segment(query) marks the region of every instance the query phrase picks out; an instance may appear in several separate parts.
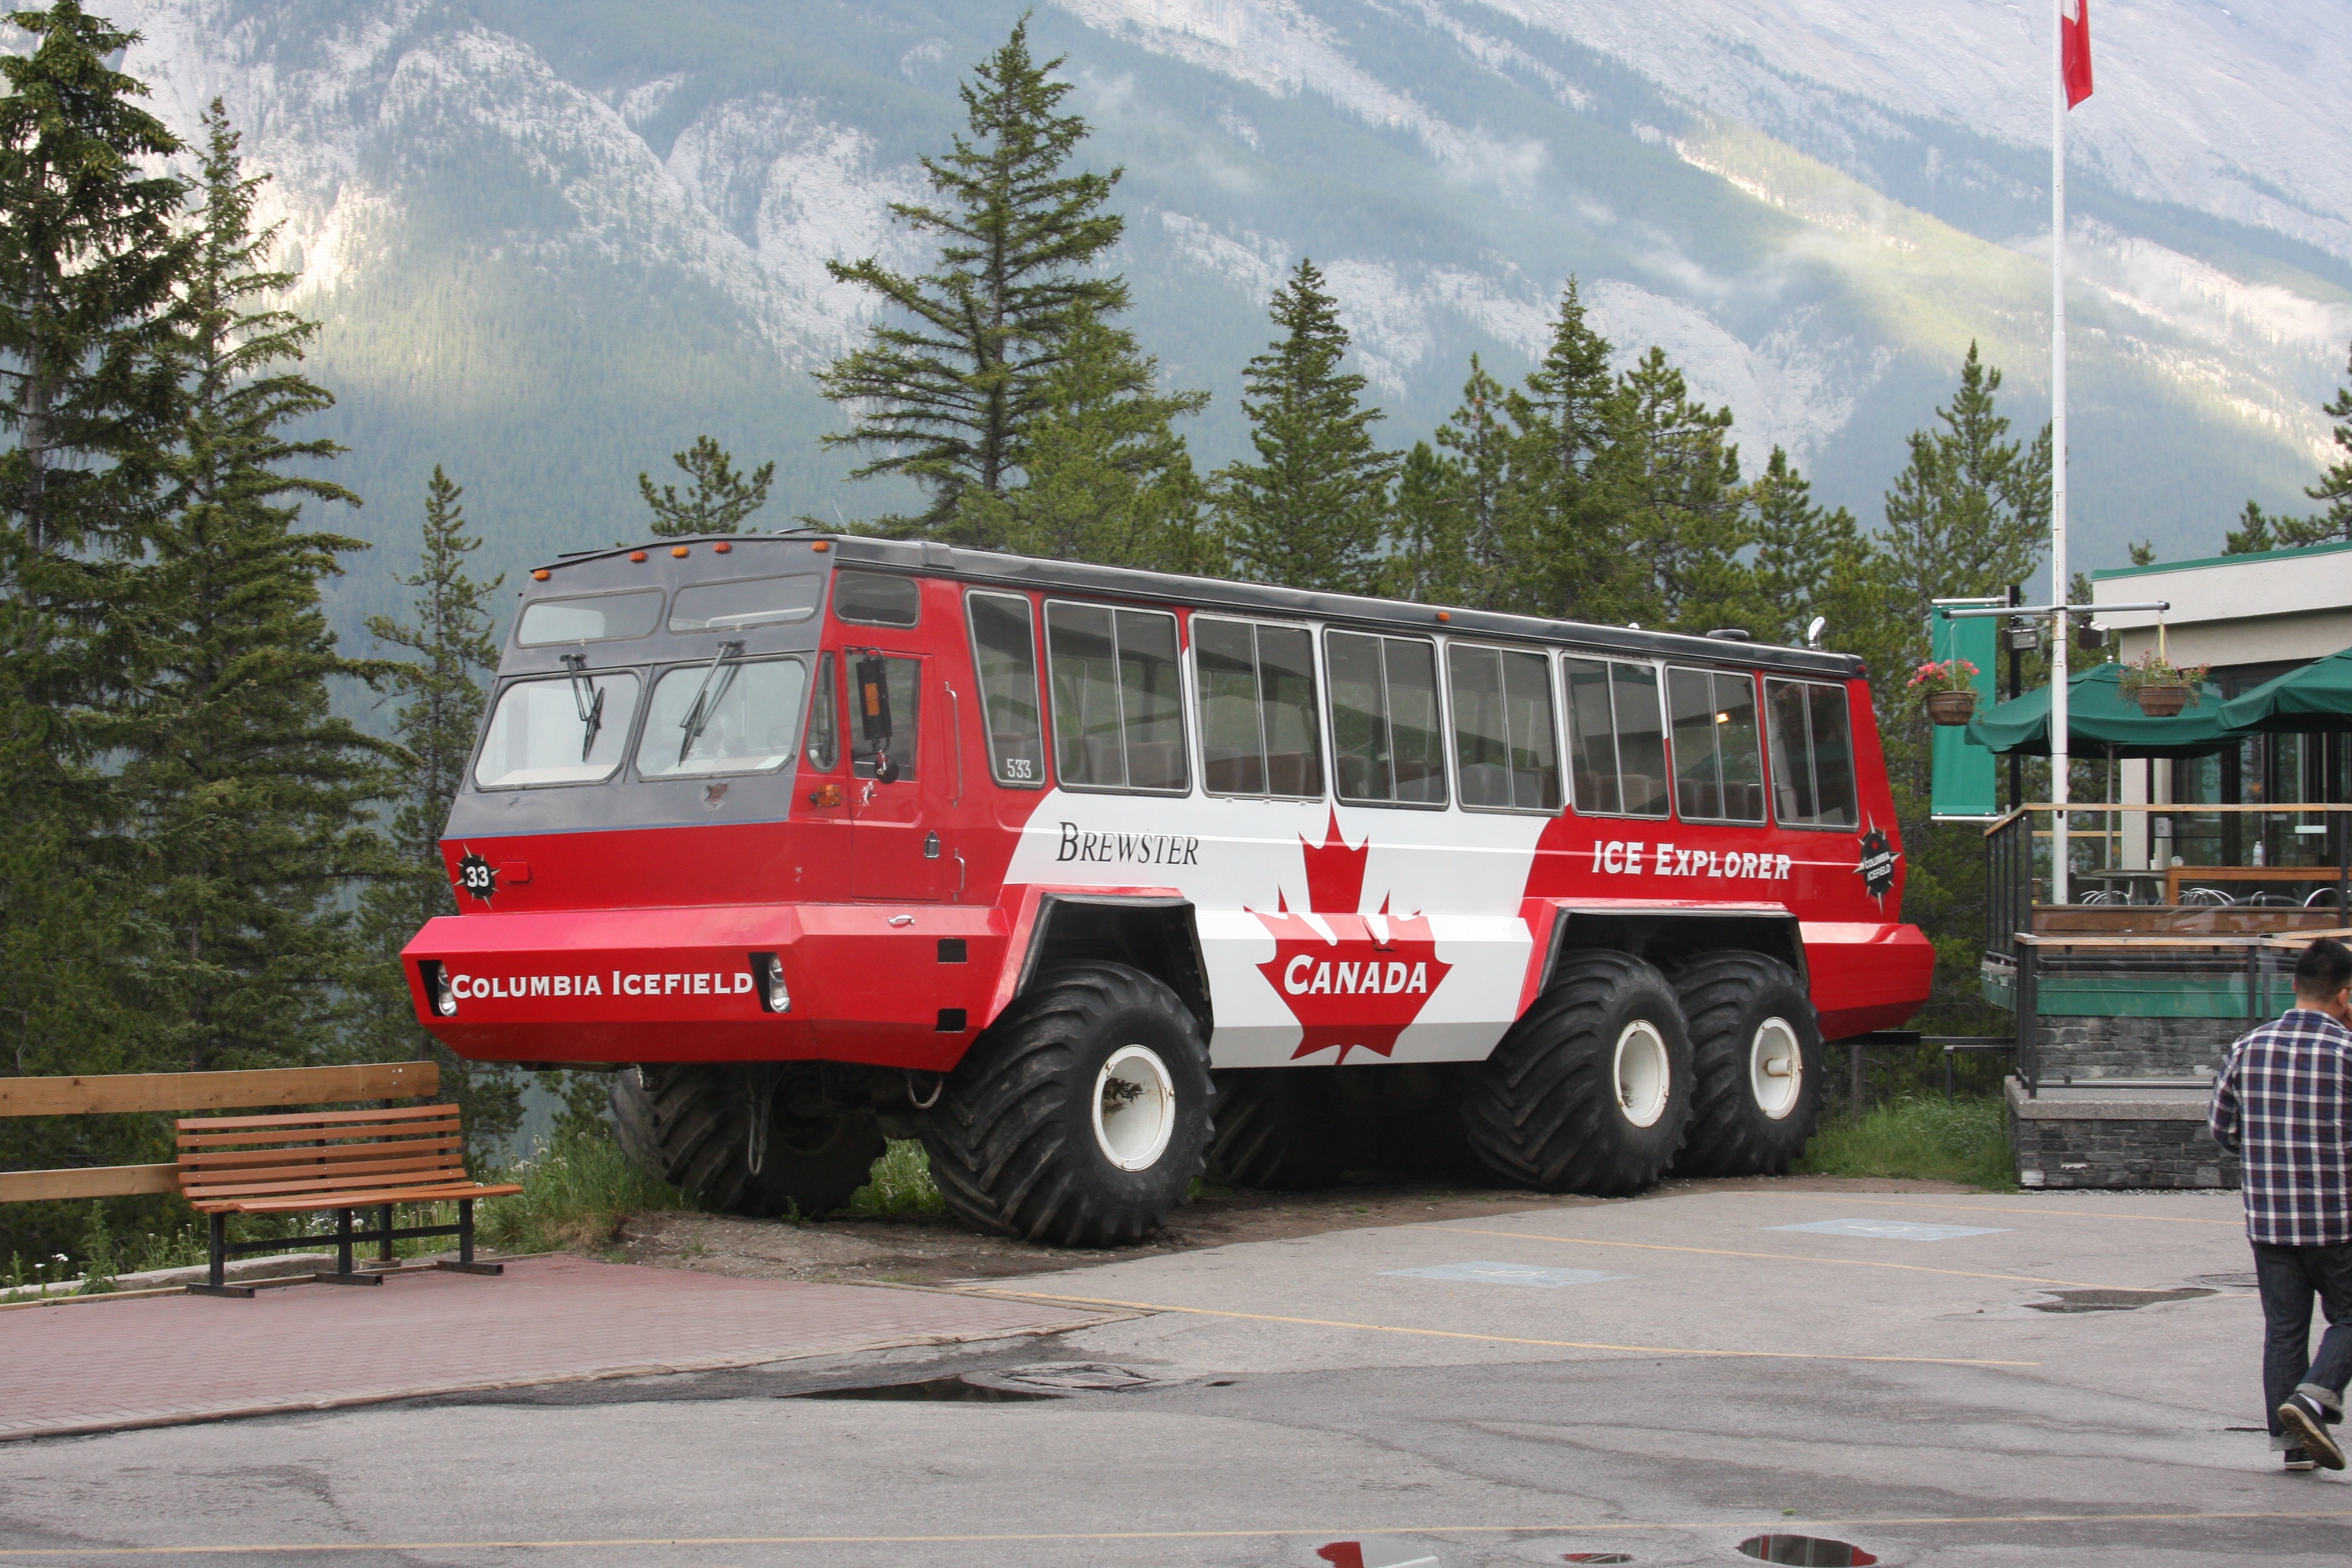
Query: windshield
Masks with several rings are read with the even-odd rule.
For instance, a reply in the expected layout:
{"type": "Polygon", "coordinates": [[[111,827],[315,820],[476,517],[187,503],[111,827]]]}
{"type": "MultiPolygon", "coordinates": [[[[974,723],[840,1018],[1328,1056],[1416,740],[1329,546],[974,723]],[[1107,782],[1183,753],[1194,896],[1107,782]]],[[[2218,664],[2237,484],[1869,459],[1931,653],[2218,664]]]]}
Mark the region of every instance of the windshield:
{"type": "Polygon", "coordinates": [[[529,604],[523,609],[515,639],[520,646],[632,638],[645,636],[654,629],[661,609],[662,593],[656,588],[561,599],[541,599],[529,604]]]}
{"type": "Polygon", "coordinates": [[[771,771],[792,760],[807,681],[805,660],[794,658],[744,661],[722,656],[713,661],[670,669],[662,675],[654,692],[636,761],[639,775],[649,779],[771,771]]]}
{"type": "Polygon", "coordinates": [[[474,772],[478,788],[499,788],[600,782],[611,776],[621,763],[640,686],[636,674],[625,672],[580,673],[516,682],[501,693],[474,772]]]}

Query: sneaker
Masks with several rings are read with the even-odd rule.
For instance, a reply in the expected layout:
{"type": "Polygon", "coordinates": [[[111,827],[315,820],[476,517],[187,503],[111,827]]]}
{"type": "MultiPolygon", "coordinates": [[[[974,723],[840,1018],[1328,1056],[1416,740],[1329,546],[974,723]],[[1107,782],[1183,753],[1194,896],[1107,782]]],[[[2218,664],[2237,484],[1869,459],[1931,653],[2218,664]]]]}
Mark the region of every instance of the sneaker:
{"type": "Polygon", "coordinates": [[[2327,1429],[2326,1409],[2308,1395],[2297,1392],[2277,1408],[2277,1416],[2286,1434],[2323,1467],[2339,1471],[2347,1467],[2344,1453],[2327,1429]]]}
{"type": "Polygon", "coordinates": [[[2305,1472],[2315,1469],[2316,1462],[2306,1450],[2299,1447],[2291,1447],[2283,1451],[2284,1470],[2291,1472],[2305,1472]]]}

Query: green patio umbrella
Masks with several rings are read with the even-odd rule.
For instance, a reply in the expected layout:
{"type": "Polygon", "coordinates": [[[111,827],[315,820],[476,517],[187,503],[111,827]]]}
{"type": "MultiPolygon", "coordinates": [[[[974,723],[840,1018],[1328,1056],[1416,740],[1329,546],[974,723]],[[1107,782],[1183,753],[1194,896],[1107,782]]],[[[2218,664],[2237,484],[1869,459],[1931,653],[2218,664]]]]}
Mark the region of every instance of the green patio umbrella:
{"type": "MultiPolygon", "coordinates": [[[[2171,718],[2151,718],[2120,690],[2121,666],[2107,664],[2092,667],[2071,678],[2069,684],[2070,753],[2079,757],[2101,755],[2117,758],[2189,757],[2223,750],[2236,736],[2222,721],[2223,704],[2211,697],[2171,718]]],[[[2045,685],[1994,708],[1967,727],[1969,739],[1996,753],[2049,754],[2049,690],[2045,685]]]]}
{"type": "Polygon", "coordinates": [[[2218,715],[2225,726],[2237,731],[2304,732],[2352,731],[2352,648],[2336,653],[2275,679],[2221,705],[2218,715]]]}

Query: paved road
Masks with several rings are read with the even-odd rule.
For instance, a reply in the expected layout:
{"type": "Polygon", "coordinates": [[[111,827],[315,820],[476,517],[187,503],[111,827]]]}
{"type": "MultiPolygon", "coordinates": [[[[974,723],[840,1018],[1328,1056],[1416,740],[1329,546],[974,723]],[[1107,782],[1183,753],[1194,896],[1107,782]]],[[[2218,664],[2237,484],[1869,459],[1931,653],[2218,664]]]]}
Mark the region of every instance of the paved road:
{"type": "Polygon", "coordinates": [[[383,1405],[335,1413],[0,1446],[0,1563],[141,1563],[164,1547],[175,1561],[290,1563],[1007,1564],[1528,1564],[1616,1551],[1641,1563],[1738,1563],[1743,1537],[1794,1530],[1858,1542],[1889,1564],[2340,1563],[2352,1547],[2352,1483],[2278,1474],[2256,1425],[2256,1302],[2234,1281],[2250,1267],[2231,1196],[1711,1192],[1265,1243],[1019,1279],[1018,1289],[1074,1308],[1110,1302],[1150,1314],[1049,1338],[383,1405]],[[965,1374],[1018,1387],[1007,1371],[1035,1363],[1113,1363],[1153,1381],[1130,1390],[1010,1403],[798,1399],[808,1389],[965,1374]],[[2098,1312],[2037,1311],[2061,1291],[2214,1291],[2098,1312]]]}

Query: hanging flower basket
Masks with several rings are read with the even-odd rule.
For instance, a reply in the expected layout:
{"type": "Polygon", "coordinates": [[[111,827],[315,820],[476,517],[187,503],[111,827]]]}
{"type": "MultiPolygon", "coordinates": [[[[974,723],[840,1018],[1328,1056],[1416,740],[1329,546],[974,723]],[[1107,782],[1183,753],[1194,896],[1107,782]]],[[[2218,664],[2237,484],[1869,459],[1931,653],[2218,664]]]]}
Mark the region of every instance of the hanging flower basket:
{"type": "Polygon", "coordinates": [[[2161,649],[2147,651],[2124,667],[2117,683],[2122,695],[2137,702],[2147,716],[2158,718],[2172,717],[2198,702],[2200,689],[2208,676],[2208,666],[2174,667],[2161,649]]]}
{"type": "Polygon", "coordinates": [[[1969,661],[1958,658],[1940,661],[1929,660],[1917,666],[1908,686],[1922,693],[1930,721],[1938,726],[1962,726],[1971,721],[1979,694],[1972,684],[1979,670],[1969,661]]]}
{"type": "Polygon", "coordinates": [[[1935,725],[1947,727],[1964,726],[1972,721],[1979,700],[1979,693],[1974,689],[1935,691],[1926,698],[1926,706],[1930,721],[1935,725]]]}

